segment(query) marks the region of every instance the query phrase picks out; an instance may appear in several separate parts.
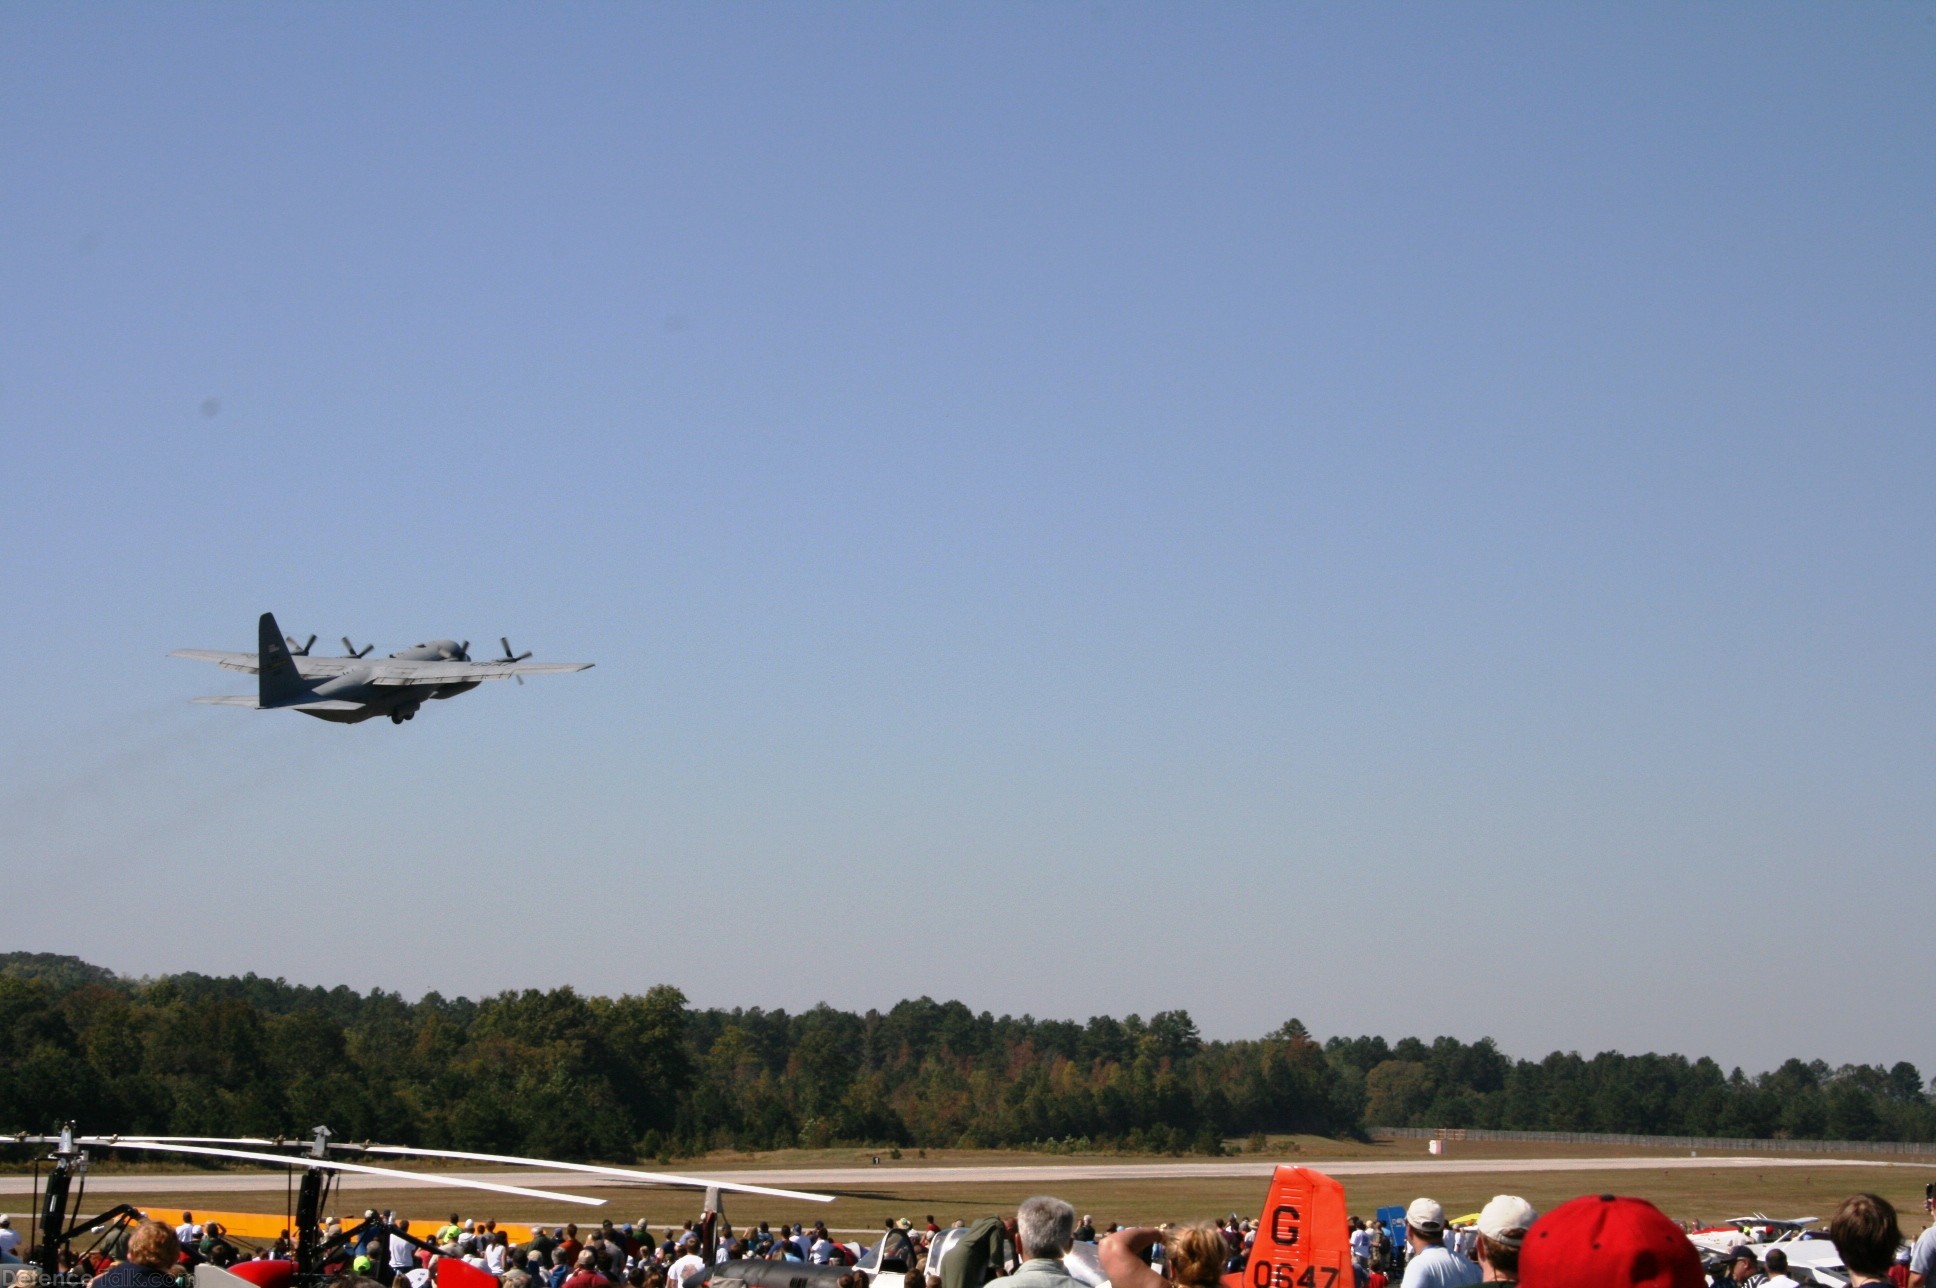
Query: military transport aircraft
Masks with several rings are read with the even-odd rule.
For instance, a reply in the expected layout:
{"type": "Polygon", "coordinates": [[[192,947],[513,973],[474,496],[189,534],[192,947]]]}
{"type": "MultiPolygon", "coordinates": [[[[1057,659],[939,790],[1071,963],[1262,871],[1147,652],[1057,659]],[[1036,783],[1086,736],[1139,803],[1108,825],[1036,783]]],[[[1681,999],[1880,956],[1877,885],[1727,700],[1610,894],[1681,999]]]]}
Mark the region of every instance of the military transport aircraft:
{"type": "Polygon", "coordinates": [[[534,663],[529,652],[514,655],[507,639],[502,639],[504,658],[472,661],[468,641],[434,640],[392,654],[387,658],[366,660],[373,646],[358,650],[345,638],[345,657],[317,657],[309,654],[316,637],[300,644],[282,634],[272,613],[263,613],[259,622],[259,652],[246,653],[191,649],[174,650],[168,656],[213,662],[225,669],[258,675],[258,694],[195,697],[197,703],[268,709],[290,709],[328,721],[352,723],[387,714],[396,725],[413,718],[422,702],[453,697],[485,681],[539,674],[583,671],[593,663],[534,663]]]}

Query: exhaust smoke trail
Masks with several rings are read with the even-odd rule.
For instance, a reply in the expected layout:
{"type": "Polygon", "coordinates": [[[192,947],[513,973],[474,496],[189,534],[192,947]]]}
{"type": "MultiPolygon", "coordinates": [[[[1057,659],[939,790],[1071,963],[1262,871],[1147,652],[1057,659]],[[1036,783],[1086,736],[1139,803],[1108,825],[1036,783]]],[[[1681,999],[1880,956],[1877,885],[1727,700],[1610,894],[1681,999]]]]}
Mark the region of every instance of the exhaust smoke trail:
{"type": "Polygon", "coordinates": [[[0,841],[16,843],[36,833],[68,823],[84,811],[93,815],[125,798],[128,785],[148,779],[174,759],[238,736],[240,728],[173,702],[164,708],[143,708],[102,723],[93,731],[82,731],[75,755],[45,754],[28,764],[23,756],[9,777],[15,785],[0,804],[0,841]]]}

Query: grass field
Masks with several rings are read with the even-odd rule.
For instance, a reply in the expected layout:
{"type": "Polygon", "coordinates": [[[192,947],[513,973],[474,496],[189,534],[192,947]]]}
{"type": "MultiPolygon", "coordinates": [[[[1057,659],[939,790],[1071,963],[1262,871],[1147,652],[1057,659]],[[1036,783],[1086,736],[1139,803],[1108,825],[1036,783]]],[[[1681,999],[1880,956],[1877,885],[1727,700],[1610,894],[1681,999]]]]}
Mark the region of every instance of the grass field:
{"type": "MultiPolygon", "coordinates": [[[[1520,1193],[1542,1210],[1582,1193],[1616,1192],[1647,1197],[1676,1218],[1711,1219],[1747,1213],[1826,1216],[1850,1193],[1869,1189],[1895,1202],[1907,1234],[1922,1229],[1922,1185],[1936,1176],[1936,1158],[1921,1166],[1691,1168],[1561,1172],[1534,1171],[1540,1158],[1649,1157],[1647,1151],[1510,1142],[1454,1144],[1451,1170],[1431,1176],[1345,1176],[1350,1209],[1361,1213],[1430,1193],[1454,1213],[1475,1211],[1496,1192],[1520,1193]],[[1459,1174],[1456,1159],[1527,1159],[1527,1172],[1459,1174]]],[[[937,1166],[1155,1162],[1124,1155],[1079,1156],[991,1151],[937,1151],[871,1165],[872,1151],[825,1150],[764,1154],[721,1154],[677,1163],[677,1170],[868,1167],[868,1183],[825,1205],[728,1195],[727,1214],[736,1223],[824,1219],[834,1228],[856,1231],[878,1228],[884,1216],[935,1217],[941,1224],[1007,1210],[1037,1189],[1049,1188],[1104,1223],[1192,1219],[1223,1214],[1259,1215],[1266,1186],[1261,1178],[1215,1179],[1194,1178],[1074,1181],[1039,1187],[1026,1182],[949,1184],[911,1183],[910,1170],[937,1166]]],[[[497,1196],[396,1188],[362,1177],[346,1183],[331,1208],[352,1218],[368,1207],[391,1208],[409,1216],[441,1218],[452,1211],[509,1221],[647,1221],[656,1226],[696,1216],[699,1196],[672,1190],[570,1185],[571,1191],[609,1200],[601,1209],[497,1196]]],[[[1269,1152],[1243,1158],[1323,1167],[1325,1160],[1423,1159],[1423,1142],[1366,1143],[1284,1138],[1269,1152]]],[[[132,1196],[118,1190],[115,1195],[170,1214],[185,1209],[280,1211],[281,1194],[213,1191],[132,1196]]]]}
{"type": "MultiPolygon", "coordinates": [[[[876,1158],[884,1172],[940,1166],[1000,1165],[1010,1167],[1037,1165],[1191,1162],[1209,1161],[1202,1155],[1181,1156],[1106,1152],[1063,1153],[1033,1150],[908,1149],[896,1160],[886,1148],[841,1147],[766,1151],[716,1151],[700,1156],[633,1164],[645,1169],[683,1172],[722,1169],[778,1170],[873,1166],[876,1158]]],[[[1382,1160],[1426,1157],[1424,1140],[1362,1141],[1302,1135],[1269,1136],[1266,1150],[1252,1155],[1242,1140],[1226,1141],[1227,1156],[1318,1166],[1328,1160],[1382,1160]]],[[[1449,1144],[1449,1157],[1478,1159],[1685,1156],[1682,1149],[1538,1142],[1459,1141],[1449,1144]]],[[[96,1174],[160,1173],[178,1174],[196,1165],[213,1172],[228,1170],[226,1166],[157,1155],[139,1162],[127,1156],[95,1158],[96,1174]]],[[[0,1161],[0,1174],[27,1173],[32,1165],[30,1151],[16,1150],[0,1161]]],[[[1716,1157],[1745,1156],[1745,1152],[1706,1151],[1716,1157]]],[[[474,1170],[502,1171],[501,1164],[477,1164],[474,1170]]],[[[1936,1144],[1932,1144],[1929,1165],[1936,1174],[1936,1144]]],[[[462,1165],[444,1165],[436,1170],[462,1171],[462,1165]]],[[[254,1170],[248,1165],[236,1164],[236,1170],[254,1170]]]]}

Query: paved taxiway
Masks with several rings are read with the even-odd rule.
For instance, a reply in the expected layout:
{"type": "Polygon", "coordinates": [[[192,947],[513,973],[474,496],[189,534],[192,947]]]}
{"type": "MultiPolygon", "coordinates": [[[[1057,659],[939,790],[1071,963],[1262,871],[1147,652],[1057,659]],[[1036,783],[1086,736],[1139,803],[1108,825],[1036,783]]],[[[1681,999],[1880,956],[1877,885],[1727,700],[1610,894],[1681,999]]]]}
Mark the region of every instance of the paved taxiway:
{"type": "MultiPolygon", "coordinates": [[[[1928,1168],[1928,1160],[1900,1162],[1882,1158],[1832,1158],[1810,1155],[1643,1156],[1639,1157],[1327,1160],[1294,1156],[1282,1160],[1155,1163],[1001,1164],[970,1166],[896,1166],[746,1170],[705,1169],[682,1173],[694,1178],[812,1190],[845,1190],[918,1185],[1019,1184],[1107,1181],[1267,1178],[1279,1162],[1313,1167],[1339,1178],[1356,1176],[1514,1174],[1538,1173],[1898,1166],[1928,1168]]],[[[283,1191],[287,1173],[277,1172],[129,1173],[91,1172],[87,1183],[90,1191],[152,1194],[283,1191]]],[[[448,1173],[469,1179],[577,1192],[626,1186],[625,1181],[580,1173],[527,1170],[448,1173]]],[[[431,1187],[409,1179],[346,1174],[340,1178],[342,1190],[431,1187]]],[[[0,1176],[0,1195],[31,1193],[33,1179],[27,1175],[0,1176]]]]}

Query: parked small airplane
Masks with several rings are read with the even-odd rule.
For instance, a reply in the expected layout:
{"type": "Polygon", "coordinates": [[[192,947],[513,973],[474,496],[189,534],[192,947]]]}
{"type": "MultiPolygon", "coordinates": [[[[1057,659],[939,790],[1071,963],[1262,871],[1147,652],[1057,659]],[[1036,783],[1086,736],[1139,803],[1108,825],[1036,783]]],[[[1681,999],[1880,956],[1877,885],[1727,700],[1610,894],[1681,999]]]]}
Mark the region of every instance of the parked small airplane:
{"type": "Polygon", "coordinates": [[[534,663],[529,652],[514,655],[507,639],[501,640],[504,658],[472,661],[468,641],[434,640],[391,654],[388,658],[365,660],[373,646],[358,650],[345,638],[346,657],[312,657],[313,635],[303,644],[282,635],[272,613],[263,613],[259,622],[259,650],[255,653],[186,649],[172,651],[168,656],[213,662],[225,669],[258,675],[258,694],[195,697],[197,703],[268,709],[290,709],[328,721],[352,723],[387,714],[396,725],[413,718],[423,701],[452,698],[486,681],[540,674],[589,670],[593,663],[534,663]]]}

